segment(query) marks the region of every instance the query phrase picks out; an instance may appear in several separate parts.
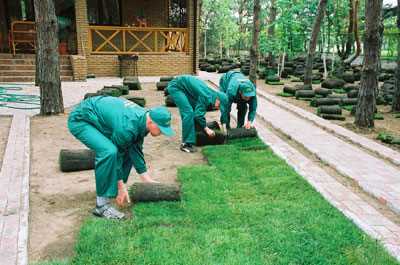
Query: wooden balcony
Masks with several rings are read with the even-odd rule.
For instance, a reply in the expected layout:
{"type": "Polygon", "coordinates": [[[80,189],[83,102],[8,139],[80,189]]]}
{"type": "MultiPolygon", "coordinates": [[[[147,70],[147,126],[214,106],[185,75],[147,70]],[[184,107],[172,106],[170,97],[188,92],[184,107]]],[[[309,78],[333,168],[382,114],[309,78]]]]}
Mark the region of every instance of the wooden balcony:
{"type": "Polygon", "coordinates": [[[189,30],[186,28],[166,28],[144,27],[124,27],[102,26],[89,26],[89,42],[91,54],[111,54],[116,55],[144,53],[189,52],[189,30]]]}

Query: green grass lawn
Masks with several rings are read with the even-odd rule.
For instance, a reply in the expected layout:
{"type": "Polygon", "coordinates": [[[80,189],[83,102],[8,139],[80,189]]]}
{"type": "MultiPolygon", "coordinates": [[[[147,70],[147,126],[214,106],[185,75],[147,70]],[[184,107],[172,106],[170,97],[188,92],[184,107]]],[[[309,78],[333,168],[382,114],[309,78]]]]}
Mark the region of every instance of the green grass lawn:
{"type": "Polygon", "coordinates": [[[204,149],[204,154],[210,164],[180,168],[179,179],[182,184],[183,196],[182,202],[173,202],[138,204],[134,208],[135,219],[123,222],[115,222],[89,217],[81,229],[76,247],[76,254],[71,261],[47,263],[52,265],[59,264],[111,264],[204,265],[247,265],[269,264],[273,265],[304,264],[386,264],[398,264],[378,243],[367,236],[326,201],[299,175],[259,140],[238,140],[228,145],[208,147],[204,149]]]}

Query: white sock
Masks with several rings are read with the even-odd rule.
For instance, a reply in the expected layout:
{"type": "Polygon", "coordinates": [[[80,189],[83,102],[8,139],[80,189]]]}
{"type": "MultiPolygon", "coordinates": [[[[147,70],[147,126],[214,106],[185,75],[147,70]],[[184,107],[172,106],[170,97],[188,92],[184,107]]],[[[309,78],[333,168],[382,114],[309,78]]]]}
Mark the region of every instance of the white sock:
{"type": "Polygon", "coordinates": [[[96,205],[97,207],[101,207],[109,203],[110,203],[110,199],[106,197],[102,197],[98,196],[96,198],[96,205]]]}

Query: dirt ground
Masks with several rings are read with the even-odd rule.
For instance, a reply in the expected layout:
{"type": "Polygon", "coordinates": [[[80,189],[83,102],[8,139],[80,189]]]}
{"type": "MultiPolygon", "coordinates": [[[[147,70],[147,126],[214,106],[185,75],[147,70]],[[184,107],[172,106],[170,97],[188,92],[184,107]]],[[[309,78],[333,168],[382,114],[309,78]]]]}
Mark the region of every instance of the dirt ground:
{"type": "MultiPolygon", "coordinates": [[[[376,138],[380,132],[385,132],[400,137],[400,119],[396,119],[394,114],[390,113],[390,106],[378,106],[378,110],[383,116],[385,120],[375,120],[375,129],[358,129],[354,124],[354,116],[351,115],[349,111],[343,110],[343,115],[347,119],[344,121],[330,121],[332,122],[353,131],[353,132],[357,133],[395,150],[400,151],[400,146],[396,145],[389,145],[382,142],[376,139],[376,138]]],[[[302,100],[296,100],[295,97],[278,97],[292,104],[310,112],[316,113],[316,108],[310,107],[310,102],[302,100]]],[[[267,84],[262,80],[258,80],[260,88],[274,95],[278,93],[282,92],[284,85],[271,86],[267,84]]],[[[285,80],[285,85],[293,86],[300,83],[295,83],[285,80]]],[[[317,88],[321,85],[313,85],[313,88],[317,88]]]]}
{"type": "Polygon", "coordinates": [[[0,170],[1,170],[3,158],[5,150],[7,143],[9,132],[10,127],[12,119],[12,117],[10,116],[0,116],[0,170]]]}
{"type": "MultiPolygon", "coordinates": [[[[75,149],[86,148],[67,131],[67,119],[69,111],[64,115],[53,117],[34,117],[31,122],[31,158],[31,175],[29,257],[31,262],[43,260],[68,258],[73,255],[73,248],[80,225],[85,218],[92,218],[90,211],[95,205],[95,186],[93,170],[80,172],[62,173],[58,166],[58,155],[61,149],[75,149]]],[[[179,150],[181,130],[181,123],[177,108],[170,108],[173,115],[173,127],[177,134],[172,139],[162,136],[155,138],[149,135],[145,138],[144,151],[147,164],[152,177],[161,182],[176,182],[177,167],[187,165],[204,163],[203,157],[200,152],[188,155],[179,150]]],[[[155,83],[143,84],[143,91],[131,91],[131,95],[144,96],[147,101],[147,107],[163,105],[164,101],[163,92],[156,91],[155,83]]],[[[129,184],[139,180],[133,168],[129,182],[129,184]]],[[[208,118],[215,118],[218,113],[207,113],[208,118]]]]}

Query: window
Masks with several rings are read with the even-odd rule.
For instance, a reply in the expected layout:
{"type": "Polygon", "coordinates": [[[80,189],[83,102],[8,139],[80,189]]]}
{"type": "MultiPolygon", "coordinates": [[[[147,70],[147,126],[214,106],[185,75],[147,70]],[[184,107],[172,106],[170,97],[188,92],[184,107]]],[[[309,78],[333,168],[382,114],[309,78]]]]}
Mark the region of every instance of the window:
{"type": "Polygon", "coordinates": [[[186,28],[187,26],[187,0],[170,0],[169,9],[169,26],[171,27],[186,28]]]}
{"type": "Polygon", "coordinates": [[[121,24],[120,1],[121,0],[87,0],[88,10],[88,18],[89,24],[94,25],[107,25],[120,26],[121,24]]]}

